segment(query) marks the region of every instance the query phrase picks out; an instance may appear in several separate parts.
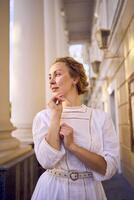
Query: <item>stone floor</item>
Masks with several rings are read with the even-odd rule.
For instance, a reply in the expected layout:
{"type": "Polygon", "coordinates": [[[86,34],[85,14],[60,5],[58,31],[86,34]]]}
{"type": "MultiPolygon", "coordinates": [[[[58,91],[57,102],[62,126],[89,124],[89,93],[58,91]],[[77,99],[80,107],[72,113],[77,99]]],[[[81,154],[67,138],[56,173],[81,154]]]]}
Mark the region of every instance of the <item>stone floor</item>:
{"type": "Polygon", "coordinates": [[[134,187],[131,186],[128,182],[121,174],[118,174],[116,175],[111,179],[107,181],[105,181],[103,182],[103,186],[105,190],[107,197],[108,200],[134,200],[134,187]]]}

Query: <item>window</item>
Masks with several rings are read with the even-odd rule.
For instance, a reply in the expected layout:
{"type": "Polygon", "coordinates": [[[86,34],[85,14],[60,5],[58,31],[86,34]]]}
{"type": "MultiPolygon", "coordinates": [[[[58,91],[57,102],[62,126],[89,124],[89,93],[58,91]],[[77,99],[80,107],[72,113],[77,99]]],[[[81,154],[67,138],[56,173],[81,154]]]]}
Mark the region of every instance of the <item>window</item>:
{"type": "Polygon", "coordinates": [[[131,145],[133,153],[134,151],[134,73],[133,73],[129,80],[129,101],[130,115],[130,119],[131,133],[131,145]]]}

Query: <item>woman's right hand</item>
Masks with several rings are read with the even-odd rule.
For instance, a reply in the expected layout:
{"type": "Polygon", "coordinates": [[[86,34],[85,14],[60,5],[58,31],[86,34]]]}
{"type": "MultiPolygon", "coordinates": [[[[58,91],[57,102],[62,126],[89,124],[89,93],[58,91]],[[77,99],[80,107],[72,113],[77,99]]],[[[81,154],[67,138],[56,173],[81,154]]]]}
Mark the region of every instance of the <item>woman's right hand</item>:
{"type": "Polygon", "coordinates": [[[53,97],[52,97],[48,103],[48,107],[51,109],[52,113],[61,115],[63,109],[62,105],[63,97],[61,96],[55,96],[53,97]]]}
{"type": "Polygon", "coordinates": [[[63,101],[62,97],[57,95],[58,96],[53,96],[48,103],[48,107],[49,107],[51,111],[50,124],[47,135],[46,134],[46,138],[45,136],[47,142],[54,148],[58,150],[60,150],[60,144],[61,142],[59,133],[60,127],[60,122],[62,111],[62,101],[63,101]]]}

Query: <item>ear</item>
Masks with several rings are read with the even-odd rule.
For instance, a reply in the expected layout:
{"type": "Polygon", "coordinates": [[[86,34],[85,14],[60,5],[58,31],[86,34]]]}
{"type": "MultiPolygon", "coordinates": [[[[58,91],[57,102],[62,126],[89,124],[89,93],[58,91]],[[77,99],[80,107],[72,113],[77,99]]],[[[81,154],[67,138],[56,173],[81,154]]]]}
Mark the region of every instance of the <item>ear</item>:
{"type": "Polygon", "coordinates": [[[79,77],[75,77],[74,79],[73,77],[73,84],[76,85],[78,83],[79,79],[79,77]]]}

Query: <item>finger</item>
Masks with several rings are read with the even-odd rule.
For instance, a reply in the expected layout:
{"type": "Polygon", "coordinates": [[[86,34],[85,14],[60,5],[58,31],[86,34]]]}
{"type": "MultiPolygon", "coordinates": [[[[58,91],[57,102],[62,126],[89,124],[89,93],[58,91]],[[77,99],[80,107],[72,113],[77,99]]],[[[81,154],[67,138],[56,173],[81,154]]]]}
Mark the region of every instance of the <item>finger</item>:
{"type": "Polygon", "coordinates": [[[57,105],[61,104],[63,102],[61,100],[57,99],[55,103],[57,105]]]}
{"type": "Polygon", "coordinates": [[[71,130],[69,128],[65,127],[61,127],[61,131],[65,132],[69,132],[71,130]]]}
{"type": "Polygon", "coordinates": [[[51,101],[57,105],[61,104],[62,102],[62,101],[59,97],[55,96],[53,97],[52,97],[51,101]]]}
{"type": "Polygon", "coordinates": [[[70,126],[65,124],[61,126],[61,128],[66,130],[69,131],[73,131],[73,128],[70,126]]]}
{"type": "Polygon", "coordinates": [[[60,139],[64,140],[62,139],[64,139],[64,135],[60,135],[60,139]]]}
{"type": "Polygon", "coordinates": [[[61,131],[60,136],[64,136],[64,132],[63,134],[61,131]]]}
{"type": "Polygon", "coordinates": [[[65,134],[67,132],[64,130],[60,130],[59,134],[65,134]]]}
{"type": "Polygon", "coordinates": [[[65,99],[62,93],[60,93],[55,96],[55,97],[61,100],[65,100],[65,99]]]}
{"type": "Polygon", "coordinates": [[[66,127],[70,127],[68,124],[64,123],[62,123],[61,126],[66,127]]]}
{"type": "Polygon", "coordinates": [[[60,131],[60,135],[64,135],[65,136],[69,135],[69,133],[64,131],[60,131]]]}

